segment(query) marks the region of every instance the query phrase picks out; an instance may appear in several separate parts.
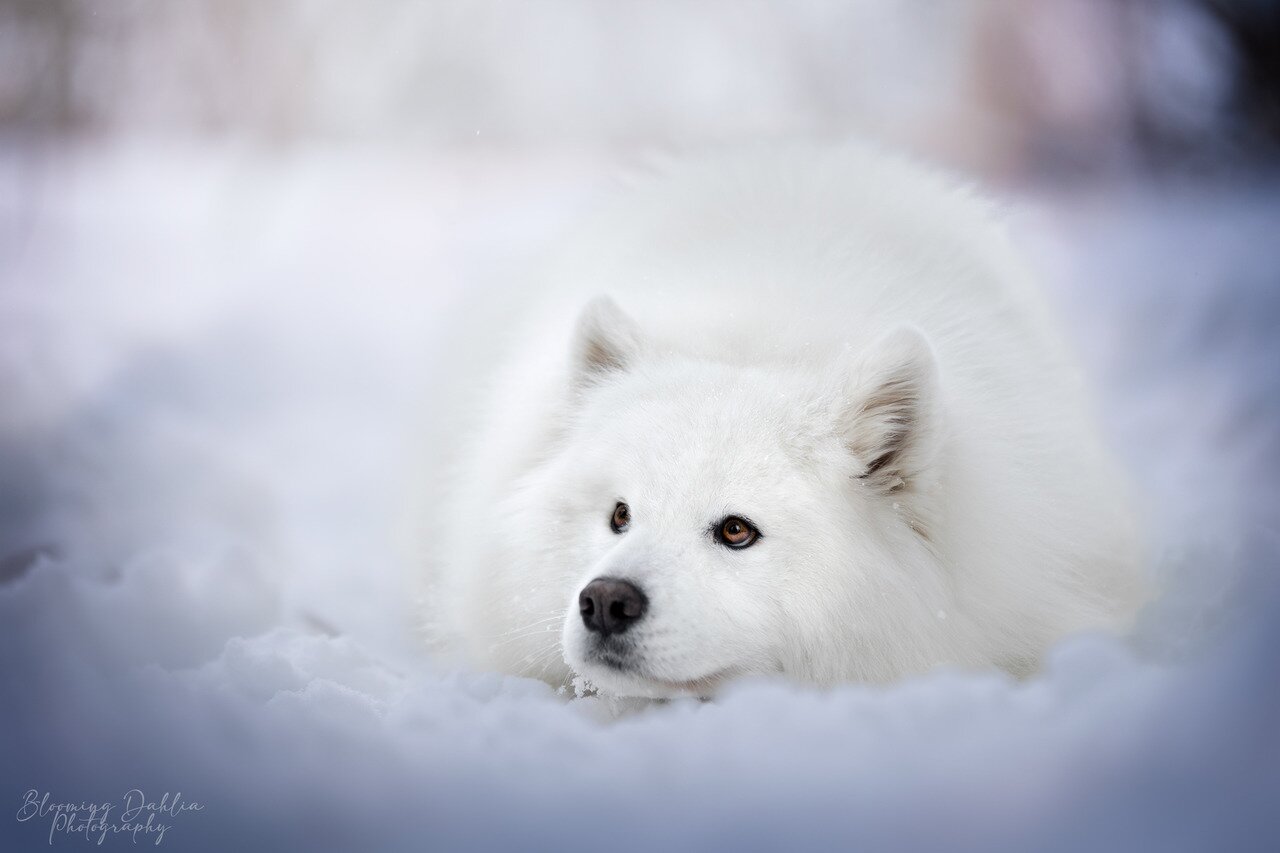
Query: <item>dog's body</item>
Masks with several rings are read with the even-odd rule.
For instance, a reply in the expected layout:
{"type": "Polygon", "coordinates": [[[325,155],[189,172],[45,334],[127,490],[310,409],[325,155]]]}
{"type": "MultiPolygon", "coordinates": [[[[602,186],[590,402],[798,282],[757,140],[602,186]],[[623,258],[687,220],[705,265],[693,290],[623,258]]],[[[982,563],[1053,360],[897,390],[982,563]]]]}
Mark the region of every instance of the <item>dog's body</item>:
{"type": "Polygon", "coordinates": [[[1048,644],[1073,629],[1116,628],[1132,613],[1139,587],[1130,521],[1112,467],[1097,445],[1078,378],[1050,329],[1034,287],[984,205],[925,171],[860,147],[742,154],[676,168],[595,225],[558,268],[561,291],[500,375],[455,494],[432,605],[477,665],[563,683],[577,674],[604,692],[626,695],[708,694],[727,677],[777,672],[806,682],[883,681],[943,664],[1031,671],[1048,644]]]}

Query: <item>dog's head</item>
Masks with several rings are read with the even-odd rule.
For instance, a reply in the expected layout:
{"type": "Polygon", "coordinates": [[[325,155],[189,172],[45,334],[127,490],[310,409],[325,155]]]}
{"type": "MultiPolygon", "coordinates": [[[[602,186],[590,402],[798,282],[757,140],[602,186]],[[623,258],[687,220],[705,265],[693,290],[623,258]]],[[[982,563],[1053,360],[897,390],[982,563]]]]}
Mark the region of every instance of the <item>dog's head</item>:
{"type": "Polygon", "coordinates": [[[847,655],[891,625],[883,604],[922,579],[903,577],[902,562],[927,546],[920,488],[938,440],[935,364],[927,342],[916,330],[897,329],[861,352],[834,357],[829,369],[779,358],[743,366],[681,355],[655,343],[608,299],[590,303],[577,325],[570,410],[557,451],[530,486],[525,505],[539,508],[535,528],[525,532],[545,578],[570,578],[562,592],[562,655],[570,668],[604,693],[647,696],[708,695],[724,680],[741,674],[783,672],[820,683],[848,675],[847,655]]]}

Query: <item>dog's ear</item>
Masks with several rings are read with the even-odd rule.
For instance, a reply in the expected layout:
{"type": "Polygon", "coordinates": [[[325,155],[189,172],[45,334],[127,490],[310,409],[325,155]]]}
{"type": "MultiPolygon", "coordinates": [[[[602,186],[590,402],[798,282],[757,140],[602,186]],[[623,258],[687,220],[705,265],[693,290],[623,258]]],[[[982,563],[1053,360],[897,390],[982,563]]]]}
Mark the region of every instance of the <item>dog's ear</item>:
{"type": "Polygon", "coordinates": [[[859,464],[859,477],[877,490],[887,493],[908,489],[932,459],[939,439],[939,384],[933,351],[923,334],[914,328],[902,326],[883,336],[855,361],[845,378],[839,428],[846,445],[859,464]]]}
{"type": "Polygon", "coordinates": [[[598,296],[588,303],[579,316],[574,337],[572,356],[575,378],[579,382],[589,382],[609,373],[628,369],[640,348],[641,335],[637,324],[607,296],[598,296]]]}

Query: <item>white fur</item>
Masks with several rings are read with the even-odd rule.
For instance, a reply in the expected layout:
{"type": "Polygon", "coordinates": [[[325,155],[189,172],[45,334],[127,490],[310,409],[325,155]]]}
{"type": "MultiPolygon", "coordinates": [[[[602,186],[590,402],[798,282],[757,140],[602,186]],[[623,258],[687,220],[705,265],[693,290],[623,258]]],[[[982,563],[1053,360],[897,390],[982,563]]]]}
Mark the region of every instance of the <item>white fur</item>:
{"type": "Polygon", "coordinates": [[[1097,445],[1080,384],[1019,261],[985,204],[930,172],[860,146],[744,152],[675,166],[588,228],[554,268],[554,289],[499,373],[453,494],[435,578],[434,617],[479,666],[566,683],[577,674],[603,692],[624,695],[709,694],[728,676],[777,672],[806,682],[885,681],[945,664],[1030,672],[1046,647],[1067,631],[1123,626],[1139,596],[1133,529],[1113,467],[1097,445]],[[633,664],[624,672],[598,662],[578,611],[578,591],[599,575],[629,579],[645,590],[650,612],[626,634],[633,664]],[[725,515],[746,516],[764,533],[753,547],[731,551],[707,531],[725,515]],[[619,499],[632,507],[631,529],[615,535],[608,521],[619,499]]]}

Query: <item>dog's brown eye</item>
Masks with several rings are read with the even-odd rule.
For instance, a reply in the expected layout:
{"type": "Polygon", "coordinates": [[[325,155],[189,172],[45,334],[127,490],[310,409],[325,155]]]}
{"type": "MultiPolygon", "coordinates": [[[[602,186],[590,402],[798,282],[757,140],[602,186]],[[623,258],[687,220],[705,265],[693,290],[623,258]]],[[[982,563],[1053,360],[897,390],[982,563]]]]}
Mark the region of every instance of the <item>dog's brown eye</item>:
{"type": "Polygon", "coordinates": [[[611,518],[610,525],[614,533],[622,533],[629,527],[630,517],[630,513],[628,505],[619,501],[616,505],[611,518]]]}
{"type": "Polygon", "coordinates": [[[716,538],[722,543],[731,548],[745,548],[754,544],[760,536],[758,532],[748,521],[736,516],[730,516],[722,521],[716,531],[716,538]]]}

